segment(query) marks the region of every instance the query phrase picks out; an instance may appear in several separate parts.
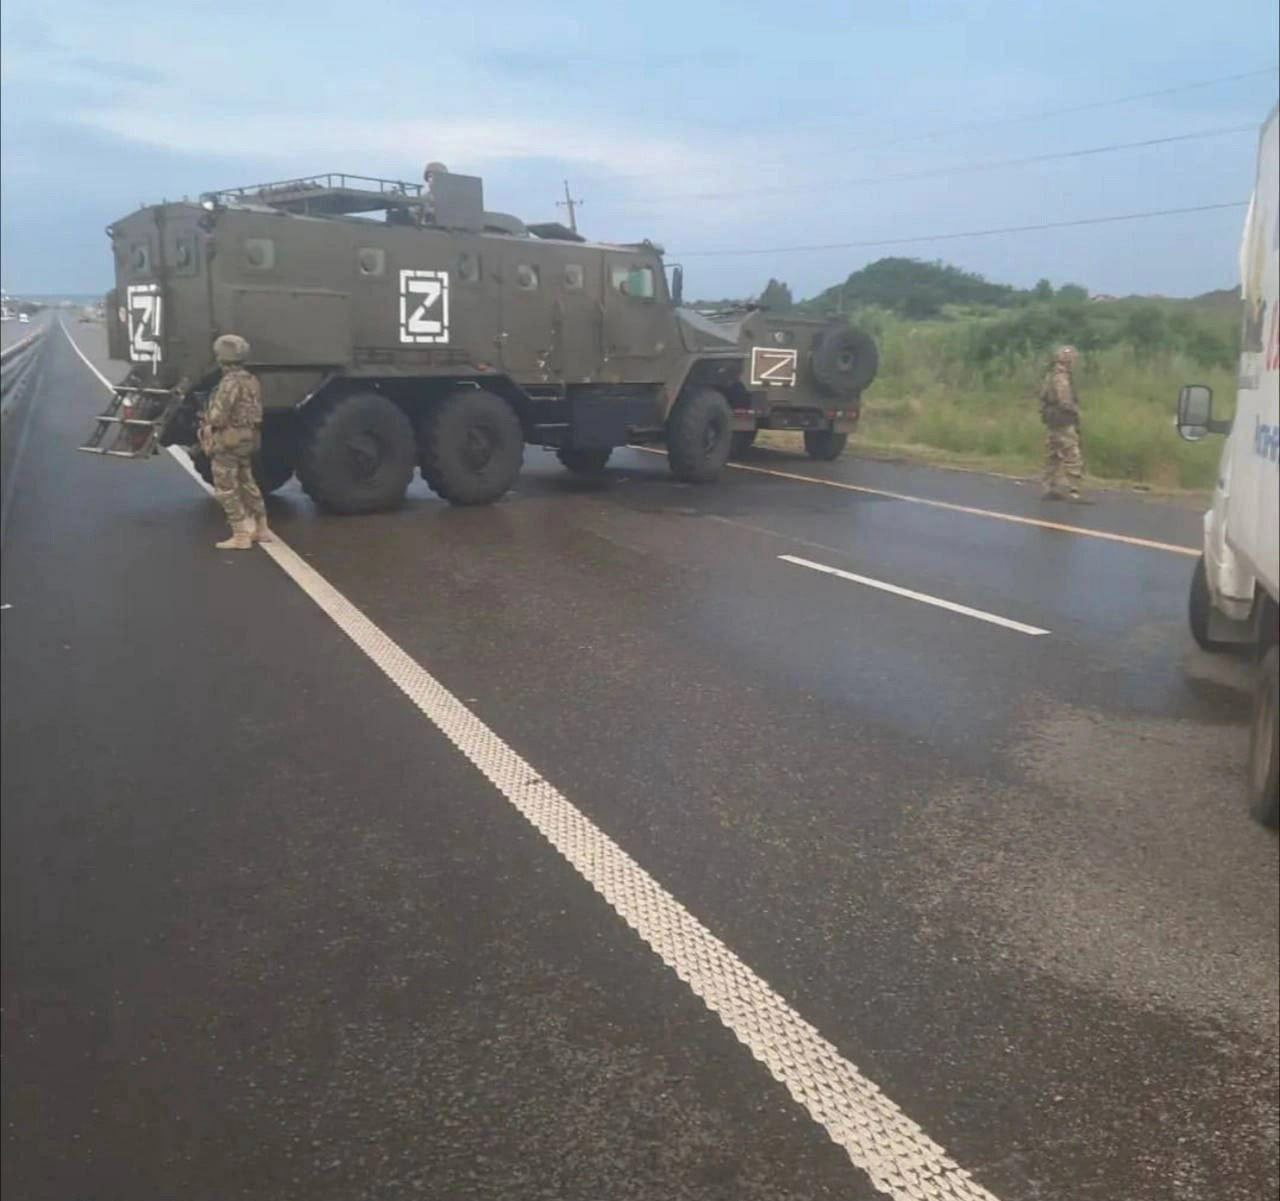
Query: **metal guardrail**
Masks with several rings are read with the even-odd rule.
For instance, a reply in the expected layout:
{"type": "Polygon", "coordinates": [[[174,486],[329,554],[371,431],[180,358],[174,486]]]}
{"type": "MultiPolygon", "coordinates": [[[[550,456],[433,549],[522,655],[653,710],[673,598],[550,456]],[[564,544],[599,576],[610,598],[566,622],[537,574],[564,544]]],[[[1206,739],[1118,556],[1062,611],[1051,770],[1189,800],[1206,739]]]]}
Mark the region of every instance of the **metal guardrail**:
{"type": "Polygon", "coordinates": [[[37,351],[47,331],[46,327],[34,330],[28,335],[0,352],[0,400],[3,416],[7,419],[12,400],[25,389],[26,384],[32,377],[31,367],[39,357],[37,351]]]}
{"type": "Polygon", "coordinates": [[[41,328],[33,331],[25,337],[4,350],[0,351],[0,363],[5,363],[22,351],[30,347],[44,334],[45,330],[41,328]]]}

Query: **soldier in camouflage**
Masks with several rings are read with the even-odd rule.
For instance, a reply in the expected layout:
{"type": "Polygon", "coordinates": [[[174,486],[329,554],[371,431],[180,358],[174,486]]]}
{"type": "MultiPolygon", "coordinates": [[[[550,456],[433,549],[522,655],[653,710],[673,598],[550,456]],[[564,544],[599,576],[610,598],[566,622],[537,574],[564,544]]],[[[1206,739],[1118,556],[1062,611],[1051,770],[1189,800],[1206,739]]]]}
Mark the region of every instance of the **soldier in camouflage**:
{"type": "Polygon", "coordinates": [[[1072,370],[1078,354],[1073,346],[1062,346],[1054,353],[1050,369],[1043,382],[1039,399],[1041,416],[1046,429],[1046,461],[1044,474],[1045,500],[1070,500],[1084,504],[1079,488],[1083,472],[1083,463],[1079,436],[1080,418],[1079,402],[1072,382],[1072,370]]]}
{"type": "Polygon", "coordinates": [[[271,540],[263,499],[252,470],[252,456],[260,445],[260,432],[263,414],[259,381],[242,366],[249,353],[249,342],[236,335],[222,335],[213,344],[214,355],[222,371],[222,377],[206,405],[199,433],[199,443],[211,461],[215,497],[224,508],[233,536],[216,544],[217,549],[250,549],[254,543],[271,540]]]}

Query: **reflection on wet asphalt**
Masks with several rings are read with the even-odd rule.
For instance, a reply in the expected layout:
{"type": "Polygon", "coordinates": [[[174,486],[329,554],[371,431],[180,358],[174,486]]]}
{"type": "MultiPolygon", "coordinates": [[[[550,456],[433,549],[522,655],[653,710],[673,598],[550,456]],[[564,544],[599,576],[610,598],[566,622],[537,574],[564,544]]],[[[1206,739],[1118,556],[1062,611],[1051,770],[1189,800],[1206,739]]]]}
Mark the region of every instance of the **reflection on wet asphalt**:
{"type": "MultiPolygon", "coordinates": [[[[754,473],[730,472],[716,488],[674,485],[660,456],[620,450],[600,481],[577,481],[533,448],[514,494],[490,509],[450,509],[416,481],[401,512],[352,520],[319,516],[293,483],[271,501],[273,523],[291,546],[661,883],[998,1198],[1256,1198],[1276,1189],[1278,841],[1243,812],[1247,664],[1195,651],[1183,625],[1191,558],[754,473]],[[787,553],[1049,630],[1035,638],[780,563],[787,553]]],[[[808,1198],[876,1196],[869,1183],[741,1045],[263,555],[217,556],[218,513],[173,463],[108,465],[69,452],[102,395],[69,346],[52,356],[4,551],[4,882],[6,1181],[15,1196],[808,1198]]],[[[761,450],[749,462],[1031,517],[1043,507],[1015,482],[852,459],[822,465],[761,450]]],[[[1121,495],[1104,497],[1081,524],[1194,547],[1199,513],[1121,495]]],[[[70,328],[101,363],[101,334],[70,328]]]]}

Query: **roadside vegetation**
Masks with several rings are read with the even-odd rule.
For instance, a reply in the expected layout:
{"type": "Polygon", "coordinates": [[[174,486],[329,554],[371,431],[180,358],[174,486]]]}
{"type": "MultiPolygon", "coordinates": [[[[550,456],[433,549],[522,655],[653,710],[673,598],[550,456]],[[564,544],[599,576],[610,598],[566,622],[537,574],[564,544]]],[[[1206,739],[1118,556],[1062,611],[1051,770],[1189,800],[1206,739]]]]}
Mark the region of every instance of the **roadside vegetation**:
{"type": "MultiPolygon", "coordinates": [[[[1030,290],[1014,289],[940,263],[885,258],[852,275],[844,283],[791,307],[794,313],[845,317],[874,336],[880,348],[880,374],[864,398],[863,422],[854,445],[1015,474],[1034,473],[1041,461],[1043,436],[1036,399],[1051,350],[1061,343],[1075,344],[1081,354],[1075,375],[1083,413],[1083,439],[1087,470],[1093,477],[1174,489],[1211,488],[1220,447],[1217,438],[1193,445],[1180,440],[1172,423],[1176,395],[1182,383],[1206,383],[1214,389],[1216,409],[1226,416],[1233,404],[1240,304],[1234,292],[1224,291],[1189,300],[1145,298],[1091,299],[1081,285],[1052,286],[1046,279],[1030,290]]],[[[789,295],[784,284],[770,280],[771,300],[789,295]]]]}

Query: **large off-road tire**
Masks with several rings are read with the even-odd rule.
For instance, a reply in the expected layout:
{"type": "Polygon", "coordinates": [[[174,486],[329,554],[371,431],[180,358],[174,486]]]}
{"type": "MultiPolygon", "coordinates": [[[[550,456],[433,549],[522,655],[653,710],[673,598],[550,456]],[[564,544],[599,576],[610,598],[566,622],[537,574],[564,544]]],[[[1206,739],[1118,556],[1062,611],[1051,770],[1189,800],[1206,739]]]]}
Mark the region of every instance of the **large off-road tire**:
{"type": "Polygon", "coordinates": [[[264,495],[275,492],[292,478],[297,464],[298,450],[296,427],[292,424],[274,424],[269,421],[264,425],[261,448],[254,458],[254,472],[260,488],[264,495]]]}
{"type": "Polygon", "coordinates": [[[401,409],[385,396],[375,392],[360,392],[338,397],[307,416],[297,471],[303,490],[321,509],[338,514],[362,514],[392,509],[401,504],[415,467],[416,447],[412,425],[401,409]]]}
{"type": "Polygon", "coordinates": [[[562,447],[557,450],[557,457],[564,467],[575,474],[584,475],[596,475],[603,471],[612,453],[612,448],[586,448],[562,447]]]}
{"type": "Polygon", "coordinates": [[[479,505],[496,501],[508,491],[521,470],[524,437],[520,419],[510,404],[497,394],[481,389],[458,389],[431,407],[419,421],[418,432],[420,463],[423,476],[434,492],[454,505],[479,505]]]}
{"type": "Polygon", "coordinates": [[[1208,586],[1205,560],[1203,554],[1199,558],[1194,570],[1189,593],[1188,606],[1188,616],[1190,629],[1194,640],[1204,650],[1210,652],[1219,652],[1227,648],[1230,644],[1212,639],[1208,632],[1212,602],[1208,586]]]}
{"type": "Polygon", "coordinates": [[[745,431],[734,431],[731,436],[730,458],[737,459],[742,457],[755,443],[758,431],[754,429],[745,431]]]}
{"type": "Polygon", "coordinates": [[[1249,808],[1252,816],[1262,824],[1272,828],[1280,827],[1280,772],[1277,749],[1280,739],[1280,647],[1274,644],[1267,649],[1260,662],[1255,688],[1247,780],[1249,808]]]}
{"type": "Polygon", "coordinates": [[[838,397],[856,396],[874,380],[878,370],[878,352],[875,342],[869,335],[851,327],[834,326],[821,332],[810,358],[810,369],[820,390],[830,395],[838,397]]]}
{"type": "MultiPolygon", "coordinates": [[[[276,491],[290,480],[293,474],[293,465],[286,457],[268,452],[264,454],[260,452],[253,456],[253,467],[254,477],[262,494],[266,496],[276,491]]],[[[197,448],[190,453],[190,457],[197,472],[206,483],[212,486],[213,482],[210,458],[203,451],[197,448]]]]}
{"type": "Polygon", "coordinates": [[[725,396],[714,388],[705,387],[694,389],[682,395],[673,407],[667,423],[667,444],[670,470],[679,480],[698,483],[715,481],[728,459],[732,441],[732,412],[725,396]]]}
{"type": "Polygon", "coordinates": [[[839,457],[845,448],[848,438],[847,433],[838,433],[832,430],[805,430],[804,435],[804,443],[806,452],[810,458],[820,461],[831,461],[839,457]]]}

